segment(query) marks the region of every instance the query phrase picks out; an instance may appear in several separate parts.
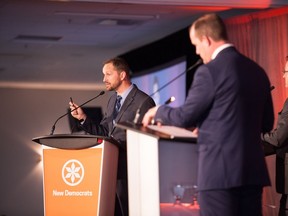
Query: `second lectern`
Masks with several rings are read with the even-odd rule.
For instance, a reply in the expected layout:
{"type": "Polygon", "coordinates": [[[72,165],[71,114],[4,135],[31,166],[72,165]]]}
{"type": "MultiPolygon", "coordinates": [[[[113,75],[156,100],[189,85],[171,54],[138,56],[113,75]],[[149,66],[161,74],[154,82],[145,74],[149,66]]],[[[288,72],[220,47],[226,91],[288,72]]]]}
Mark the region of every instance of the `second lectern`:
{"type": "MultiPolygon", "coordinates": [[[[184,129],[173,127],[167,127],[157,128],[157,126],[145,127],[134,125],[123,121],[116,126],[126,129],[127,133],[128,186],[129,190],[129,215],[146,216],[154,216],[167,215],[162,211],[168,206],[173,206],[176,194],[173,187],[181,185],[187,189],[188,187],[192,188],[196,184],[198,154],[196,142],[196,135],[189,131],[184,129]]],[[[192,203],[192,194],[184,194],[181,198],[181,202],[192,203]]],[[[181,215],[177,213],[173,214],[172,215],[181,215]]],[[[172,208],[173,211],[178,209],[172,208]]],[[[192,215],[187,213],[184,215],[192,215]]]]}
{"type": "Polygon", "coordinates": [[[113,216],[114,214],[118,154],[118,148],[113,140],[103,137],[88,135],[51,135],[34,138],[33,140],[43,146],[43,176],[44,208],[45,216],[80,216],[78,215],[93,216],[98,215],[113,216]]]}

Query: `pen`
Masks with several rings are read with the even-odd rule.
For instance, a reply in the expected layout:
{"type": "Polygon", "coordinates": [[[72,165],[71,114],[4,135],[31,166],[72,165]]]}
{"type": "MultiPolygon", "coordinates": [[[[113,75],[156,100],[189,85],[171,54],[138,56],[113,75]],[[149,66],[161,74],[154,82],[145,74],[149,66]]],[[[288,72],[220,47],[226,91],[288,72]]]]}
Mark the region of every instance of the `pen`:
{"type": "Polygon", "coordinates": [[[74,104],[72,97],[70,97],[70,103],[71,101],[73,108],[74,106],[75,114],[79,114],[78,113],[74,104]]]}

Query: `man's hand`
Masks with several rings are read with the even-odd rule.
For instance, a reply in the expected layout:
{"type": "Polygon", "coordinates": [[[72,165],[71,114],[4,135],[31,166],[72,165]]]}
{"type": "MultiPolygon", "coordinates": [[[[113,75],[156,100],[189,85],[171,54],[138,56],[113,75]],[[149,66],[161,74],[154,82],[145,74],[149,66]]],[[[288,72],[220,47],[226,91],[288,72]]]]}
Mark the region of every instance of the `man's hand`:
{"type": "Polygon", "coordinates": [[[72,111],[71,114],[73,117],[79,120],[85,120],[87,116],[86,115],[83,110],[79,107],[78,106],[78,105],[73,102],[74,103],[70,102],[69,101],[70,110],[72,111]],[[78,109],[75,109],[76,108],[78,109]]]}
{"type": "Polygon", "coordinates": [[[156,106],[152,108],[147,111],[143,118],[142,123],[144,127],[147,127],[150,123],[154,124],[154,118],[159,107],[160,106],[156,106]]]}

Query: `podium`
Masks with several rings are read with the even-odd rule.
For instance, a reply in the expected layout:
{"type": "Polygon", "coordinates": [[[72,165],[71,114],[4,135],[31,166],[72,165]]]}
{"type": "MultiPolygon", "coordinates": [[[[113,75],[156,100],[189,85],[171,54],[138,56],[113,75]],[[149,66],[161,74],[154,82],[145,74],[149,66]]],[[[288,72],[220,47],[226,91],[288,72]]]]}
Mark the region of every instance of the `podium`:
{"type": "Polygon", "coordinates": [[[82,215],[89,216],[101,215],[109,216],[114,216],[114,211],[116,188],[116,184],[118,157],[118,148],[115,141],[105,137],[90,135],[71,135],[59,134],[32,138],[33,141],[42,145],[43,149],[43,180],[44,202],[44,212],[45,216],[77,216],[82,215]]]}
{"type": "MultiPolygon", "coordinates": [[[[196,144],[197,138],[192,132],[184,129],[173,127],[168,127],[162,126],[161,131],[157,126],[145,127],[126,122],[117,123],[117,127],[124,128],[127,132],[127,147],[128,179],[129,201],[129,215],[146,216],[152,216],[169,215],[169,211],[164,211],[165,206],[173,206],[175,199],[173,189],[176,185],[181,185],[187,188],[196,185],[198,159],[198,155],[197,151],[198,147],[196,144]]],[[[181,203],[192,203],[192,195],[188,193],[183,195],[181,203]]],[[[190,211],[183,215],[198,215],[199,210],[198,208],[197,213],[190,211]]]]}

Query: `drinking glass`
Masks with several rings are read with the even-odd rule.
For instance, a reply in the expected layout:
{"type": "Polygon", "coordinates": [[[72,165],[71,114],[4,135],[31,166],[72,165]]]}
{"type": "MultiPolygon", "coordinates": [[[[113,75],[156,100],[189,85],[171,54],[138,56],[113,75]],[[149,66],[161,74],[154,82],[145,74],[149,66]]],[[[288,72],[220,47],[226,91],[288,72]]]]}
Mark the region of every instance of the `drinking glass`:
{"type": "Polygon", "coordinates": [[[185,187],[187,188],[185,189],[187,189],[189,194],[191,197],[191,206],[199,207],[198,206],[198,199],[197,201],[198,196],[197,185],[189,185],[185,187]]]}
{"type": "Polygon", "coordinates": [[[180,184],[176,184],[173,188],[174,201],[174,205],[178,204],[181,205],[181,201],[183,198],[185,191],[185,187],[180,184]]]}

